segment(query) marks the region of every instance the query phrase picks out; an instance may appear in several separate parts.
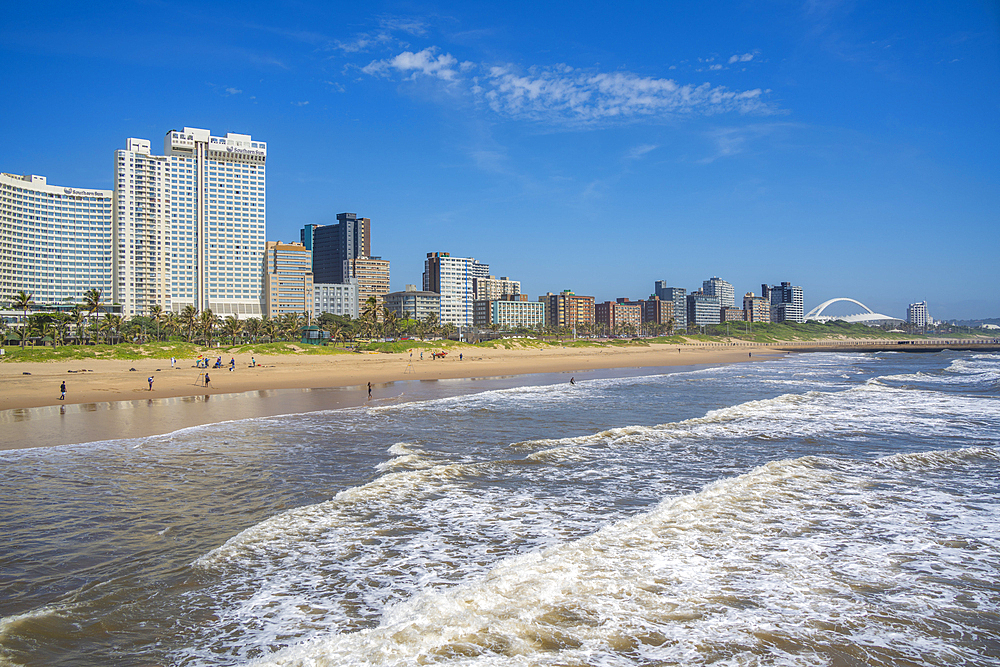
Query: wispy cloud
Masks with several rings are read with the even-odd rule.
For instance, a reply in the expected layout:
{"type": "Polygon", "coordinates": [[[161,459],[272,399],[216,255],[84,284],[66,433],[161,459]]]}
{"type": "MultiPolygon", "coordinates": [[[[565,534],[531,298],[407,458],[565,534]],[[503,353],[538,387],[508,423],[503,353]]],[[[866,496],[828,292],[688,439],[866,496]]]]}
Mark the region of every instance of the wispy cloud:
{"type": "Polygon", "coordinates": [[[647,154],[659,148],[659,146],[654,144],[643,144],[634,147],[627,151],[624,157],[628,161],[633,161],[641,158],[647,154]]]}
{"type": "Polygon", "coordinates": [[[747,62],[751,61],[755,57],[755,53],[747,53],[740,55],[732,55],[728,60],[728,64],[733,64],[741,62],[747,62]]]}
{"type": "Polygon", "coordinates": [[[565,66],[516,74],[510,66],[490,68],[488,75],[476,82],[483,98],[495,113],[517,118],[590,122],[683,114],[710,114],[727,112],[748,113],[769,113],[772,109],[762,98],[768,92],[761,89],[734,91],[721,86],[681,84],[673,80],[641,76],[627,72],[604,73],[575,69],[565,66]]]}
{"type": "Polygon", "coordinates": [[[295,101],[291,102],[292,105],[301,107],[309,104],[309,101],[295,101]]]}
{"type": "Polygon", "coordinates": [[[229,95],[236,95],[242,93],[243,91],[234,87],[227,87],[226,89],[225,87],[225,92],[229,95]]]}
{"type": "MultiPolygon", "coordinates": [[[[765,99],[769,89],[734,90],[710,83],[684,84],[672,79],[643,76],[627,72],[604,72],[561,65],[523,69],[512,64],[494,65],[459,61],[455,56],[432,46],[416,52],[407,50],[392,57],[370,62],[359,70],[371,76],[390,77],[401,76],[405,81],[428,77],[445,82],[454,90],[465,89],[472,99],[499,115],[507,118],[561,124],[587,124],[630,121],[642,118],[698,114],[734,113],[767,115],[776,111],[765,99]]],[[[711,69],[723,69],[722,63],[715,63],[711,69]]],[[[734,58],[754,58],[753,53],[734,58]]]]}

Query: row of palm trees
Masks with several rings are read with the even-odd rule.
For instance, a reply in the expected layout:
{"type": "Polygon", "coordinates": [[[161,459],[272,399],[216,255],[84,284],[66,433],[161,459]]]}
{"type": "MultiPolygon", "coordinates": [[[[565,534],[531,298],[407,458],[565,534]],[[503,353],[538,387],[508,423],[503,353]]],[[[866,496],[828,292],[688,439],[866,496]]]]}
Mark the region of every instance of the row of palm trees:
{"type": "MultiPolygon", "coordinates": [[[[22,312],[19,336],[22,348],[31,337],[61,345],[71,341],[105,343],[161,341],[177,336],[190,343],[200,342],[209,346],[223,340],[230,344],[287,341],[301,338],[303,328],[311,323],[305,315],[292,313],[273,318],[266,317],[241,320],[232,315],[223,318],[208,309],[201,311],[188,304],[180,313],[166,312],[161,306],[153,305],[146,315],[134,317],[127,321],[119,314],[107,312],[100,316],[104,303],[102,290],[92,289],[84,294],[82,302],[65,311],[28,314],[33,304],[31,294],[20,291],[11,302],[11,307],[22,312]]],[[[429,314],[425,319],[403,318],[393,311],[380,305],[373,296],[365,301],[358,319],[325,314],[316,320],[315,325],[327,332],[331,341],[345,341],[358,339],[397,338],[402,335],[420,338],[453,336],[457,328],[451,323],[440,324],[435,314],[429,314]]],[[[664,324],[644,323],[638,326],[622,325],[612,328],[599,324],[582,324],[577,327],[578,335],[596,335],[645,336],[672,333],[672,322],[664,324]]],[[[573,334],[567,327],[537,327],[517,332],[567,337],[573,334]]],[[[0,335],[6,326],[0,321],[0,335]]],[[[496,333],[500,328],[495,325],[490,328],[496,333]]]]}
{"type": "MultiPolygon", "coordinates": [[[[18,292],[9,307],[23,312],[18,332],[21,346],[31,339],[62,345],[72,342],[85,343],[105,343],[161,341],[177,336],[190,343],[199,342],[209,346],[220,341],[227,341],[231,344],[285,341],[300,339],[303,328],[310,324],[309,318],[300,313],[288,313],[274,318],[266,317],[241,320],[232,315],[223,318],[208,309],[200,311],[190,304],[178,313],[164,311],[161,306],[155,305],[144,315],[125,320],[120,314],[108,312],[99,317],[104,304],[103,293],[95,289],[86,291],[82,302],[64,311],[27,314],[33,305],[32,296],[24,291],[18,292]]],[[[325,315],[316,322],[318,326],[329,333],[331,341],[344,341],[359,338],[397,337],[403,333],[418,336],[454,334],[454,325],[439,326],[435,315],[421,321],[399,318],[394,312],[379,305],[373,296],[366,301],[359,319],[325,315]]],[[[5,334],[6,324],[0,321],[0,334],[5,334]]]]}

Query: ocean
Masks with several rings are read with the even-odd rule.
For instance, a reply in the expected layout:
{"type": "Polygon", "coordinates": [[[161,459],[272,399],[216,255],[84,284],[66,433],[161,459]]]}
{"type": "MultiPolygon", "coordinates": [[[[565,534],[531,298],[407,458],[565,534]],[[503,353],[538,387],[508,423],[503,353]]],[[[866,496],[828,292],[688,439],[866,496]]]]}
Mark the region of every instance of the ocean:
{"type": "Polygon", "coordinates": [[[999,665],[1000,657],[1000,354],[944,353],[813,353],[711,368],[633,369],[622,374],[520,377],[521,386],[476,385],[475,393],[410,402],[377,398],[364,407],[223,422],[148,438],[0,452],[0,665],[630,665],[999,665]]]}

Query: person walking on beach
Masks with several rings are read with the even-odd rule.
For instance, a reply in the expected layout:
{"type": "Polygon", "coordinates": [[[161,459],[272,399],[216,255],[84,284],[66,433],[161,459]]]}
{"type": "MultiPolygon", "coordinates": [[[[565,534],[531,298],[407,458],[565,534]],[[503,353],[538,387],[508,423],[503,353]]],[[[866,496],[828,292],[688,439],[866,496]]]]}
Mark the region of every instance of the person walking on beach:
{"type": "Polygon", "coordinates": [[[66,385],[65,381],[62,381],[60,389],[61,395],[59,400],[65,400],[66,389],[66,385]]]}
{"type": "Polygon", "coordinates": [[[154,379],[154,377],[150,375],[148,379],[149,391],[152,391],[154,379]]]}
{"type": "Polygon", "coordinates": [[[209,385],[210,387],[210,377],[208,372],[207,371],[204,375],[204,386],[208,387],[209,385]]]}
{"type": "Polygon", "coordinates": [[[171,357],[171,368],[173,369],[175,366],[176,361],[175,357],[171,357]]]}
{"type": "Polygon", "coordinates": [[[251,362],[251,367],[256,367],[256,364],[255,359],[252,355],[251,362]]]}
{"type": "Polygon", "coordinates": [[[464,360],[463,359],[463,355],[464,354],[460,353],[460,361],[464,360]]]}
{"type": "Polygon", "coordinates": [[[230,371],[233,371],[235,368],[235,359],[236,358],[232,357],[229,365],[230,367],[230,371]]]}
{"type": "Polygon", "coordinates": [[[371,399],[372,397],[372,386],[371,382],[368,382],[368,398],[371,399]]]}

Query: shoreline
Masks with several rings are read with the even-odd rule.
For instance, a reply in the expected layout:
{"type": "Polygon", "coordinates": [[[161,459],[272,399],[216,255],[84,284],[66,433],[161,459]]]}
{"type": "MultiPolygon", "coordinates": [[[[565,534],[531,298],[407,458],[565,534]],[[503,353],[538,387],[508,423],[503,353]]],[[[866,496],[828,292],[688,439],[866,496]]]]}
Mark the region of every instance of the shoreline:
{"type": "Polygon", "coordinates": [[[631,347],[464,348],[452,351],[445,359],[431,360],[429,349],[400,353],[311,355],[305,354],[257,355],[255,368],[250,366],[251,354],[237,355],[235,369],[208,369],[212,382],[207,388],[198,381],[206,371],[195,367],[192,359],[179,360],[173,369],[168,359],[0,362],[0,451],[162,435],[189,427],[234,420],[366,405],[368,382],[373,383],[373,406],[392,400],[421,400],[523,384],[532,379],[544,385],[567,380],[667,372],[676,369],[765,360],[799,352],[930,352],[948,349],[998,351],[998,344],[939,341],[901,345],[878,341],[845,339],[803,342],[669,345],[660,343],[631,347]],[[59,399],[61,382],[67,382],[66,402],[59,399]],[[155,378],[152,390],[147,385],[148,376],[155,378]]]}
{"type": "Polygon", "coordinates": [[[109,360],[0,364],[0,451],[162,435],[189,427],[233,420],[366,405],[368,381],[373,385],[373,406],[401,400],[422,400],[524,384],[530,377],[541,384],[606,377],[641,374],[660,369],[709,366],[774,358],[788,353],[758,346],[712,349],[666,345],[632,348],[467,349],[441,360],[419,359],[419,350],[411,360],[409,354],[279,355],[257,357],[257,367],[249,367],[250,355],[236,356],[236,370],[210,369],[211,387],[194,384],[205,369],[195,369],[191,360],[179,360],[173,370],[168,360],[116,361],[109,360]],[[67,401],[59,401],[59,384],[67,381],[67,401]],[[153,391],[149,391],[146,379],[154,376],[153,391]]]}

